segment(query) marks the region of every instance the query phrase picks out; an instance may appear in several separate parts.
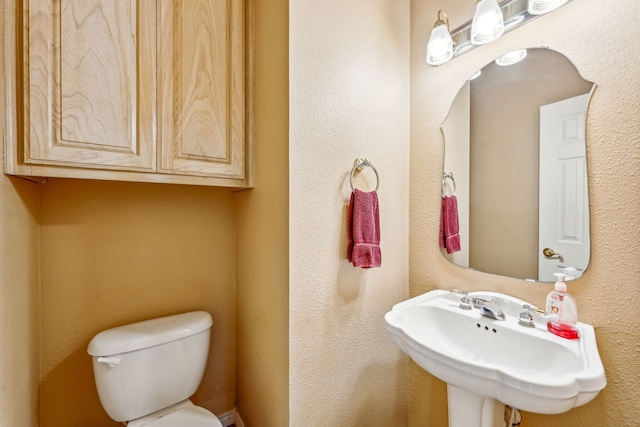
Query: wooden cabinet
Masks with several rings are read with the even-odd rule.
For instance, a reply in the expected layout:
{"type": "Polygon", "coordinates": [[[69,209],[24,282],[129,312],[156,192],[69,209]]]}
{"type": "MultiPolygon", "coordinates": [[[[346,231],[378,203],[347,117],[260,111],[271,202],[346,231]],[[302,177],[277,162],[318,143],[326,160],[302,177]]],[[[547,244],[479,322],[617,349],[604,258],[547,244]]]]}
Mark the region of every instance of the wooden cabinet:
{"type": "Polygon", "coordinates": [[[5,84],[5,91],[15,90],[18,99],[6,108],[16,109],[15,134],[5,142],[5,173],[37,177],[67,177],[248,187],[252,185],[251,146],[247,104],[245,0],[10,0],[15,6],[15,15],[5,10],[5,58],[15,57],[16,64],[14,88],[5,84]],[[16,25],[14,34],[7,39],[10,25],[16,25]]]}

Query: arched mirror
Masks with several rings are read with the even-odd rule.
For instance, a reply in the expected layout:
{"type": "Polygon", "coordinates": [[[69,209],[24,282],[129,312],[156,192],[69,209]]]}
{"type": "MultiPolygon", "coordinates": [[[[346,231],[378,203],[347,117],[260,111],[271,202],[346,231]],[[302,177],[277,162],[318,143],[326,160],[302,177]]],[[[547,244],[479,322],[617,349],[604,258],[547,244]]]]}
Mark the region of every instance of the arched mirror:
{"type": "Polygon", "coordinates": [[[576,268],[578,278],[588,266],[590,255],[588,190],[586,151],[586,111],[594,84],[583,79],[573,64],[562,54],[546,48],[536,48],[515,52],[488,64],[466,82],[458,94],[442,127],[445,144],[445,155],[443,175],[443,206],[448,205],[442,212],[440,244],[443,255],[457,265],[485,272],[522,279],[549,282],[555,281],[553,273],[568,267],[576,268]],[[457,227],[453,224],[457,213],[457,227]]]}

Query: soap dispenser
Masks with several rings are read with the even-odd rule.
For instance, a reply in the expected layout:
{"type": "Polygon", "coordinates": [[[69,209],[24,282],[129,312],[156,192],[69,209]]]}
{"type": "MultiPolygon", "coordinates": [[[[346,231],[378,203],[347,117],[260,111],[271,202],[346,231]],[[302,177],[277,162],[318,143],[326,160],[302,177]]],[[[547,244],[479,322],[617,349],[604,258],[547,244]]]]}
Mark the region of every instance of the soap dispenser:
{"type": "Polygon", "coordinates": [[[566,276],[564,273],[553,273],[557,278],[554,289],[548,294],[546,302],[546,311],[548,315],[547,329],[552,333],[561,337],[569,339],[579,339],[579,334],[577,328],[577,310],[575,300],[567,292],[567,287],[563,280],[566,276]]]}
{"type": "Polygon", "coordinates": [[[563,272],[564,271],[566,275],[565,282],[567,282],[575,279],[575,275],[577,271],[577,269],[573,267],[567,267],[563,268],[563,272]]]}

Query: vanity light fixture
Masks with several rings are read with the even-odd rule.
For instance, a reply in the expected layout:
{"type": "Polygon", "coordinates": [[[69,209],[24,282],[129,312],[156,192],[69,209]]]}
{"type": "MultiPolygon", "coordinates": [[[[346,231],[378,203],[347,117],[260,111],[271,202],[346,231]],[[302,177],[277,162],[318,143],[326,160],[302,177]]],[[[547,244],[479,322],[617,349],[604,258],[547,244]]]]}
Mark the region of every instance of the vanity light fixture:
{"type": "Polygon", "coordinates": [[[550,12],[567,3],[567,0],[528,0],[528,13],[535,15],[541,15],[550,12]]]}
{"type": "Polygon", "coordinates": [[[513,65],[523,60],[527,55],[527,49],[519,49],[521,50],[516,50],[503,55],[495,60],[495,63],[500,66],[508,66],[513,65]]]}
{"type": "Polygon", "coordinates": [[[550,12],[574,0],[502,0],[499,4],[497,0],[476,0],[476,9],[473,20],[456,29],[449,31],[447,15],[441,9],[438,13],[438,17],[431,34],[427,47],[427,63],[433,66],[440,65],[474,48],[487,43],[516,28],[521,26],[543,14],[550,12]],[[449,38],[452,42],[453,54],[449,55],[449,38]]]}
{"type": "Polygon", "coordinates": [[[449,30],[448,17],[444,11],[440,10],[438,13],[438,18],[432,30],[427,46],[427,55],[426,59],[428,64],[435,66],[448,62],[453,56],[453,42],[449,30]]]}
{"type": "Polygon", "coordinates": [[[476,4],[476,8],[471,27],[471,43],[475,45],[480,45],[488,43],[500,37],[504,32],[504,19],[501,8],[496,0],[478,0],[476,4]]]}

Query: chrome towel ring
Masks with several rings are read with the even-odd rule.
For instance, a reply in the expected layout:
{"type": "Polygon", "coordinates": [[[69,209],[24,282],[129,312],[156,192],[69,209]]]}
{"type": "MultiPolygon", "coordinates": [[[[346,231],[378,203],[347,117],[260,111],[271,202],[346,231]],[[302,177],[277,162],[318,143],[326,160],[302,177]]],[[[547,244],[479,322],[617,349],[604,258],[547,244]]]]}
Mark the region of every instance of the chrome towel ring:
{"type": "Polygon", "coordinates": [[[452,172],[448,173],[443,174],[442,184],[442,198],[445,198],[445,194],[446,180],[449,179],[452,181],[453,187],[453,191],[452,196],[456,196],[456,183],[452,172]]]}
{"type": "Polygon", "coordinates": [[[378,191],[380,180],[378,172],[368,159],[358,158],[354,161],[354,165],[351,171],[350,176],[350,184],[352,192],[356,192],[353,185],[353,177],[356,170],[361,171],[366,167],[370,167],[375,173],[376,177],[376,186],[374,191],[378,191]]]}

